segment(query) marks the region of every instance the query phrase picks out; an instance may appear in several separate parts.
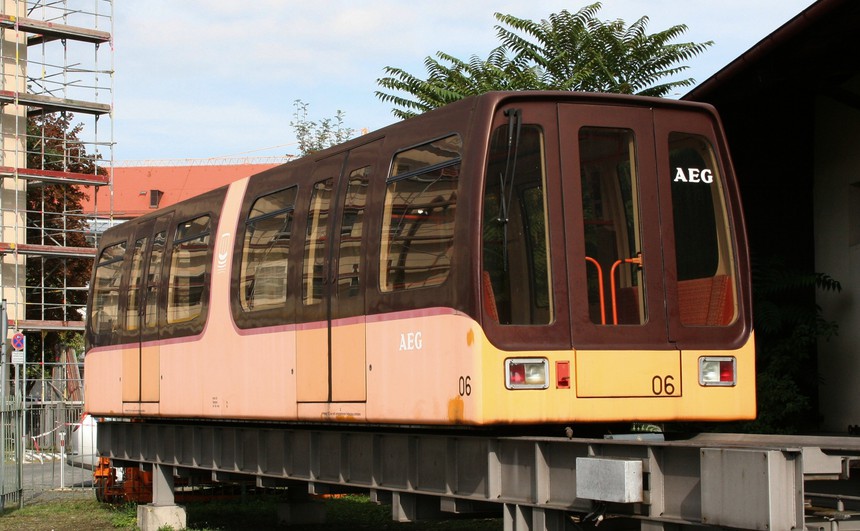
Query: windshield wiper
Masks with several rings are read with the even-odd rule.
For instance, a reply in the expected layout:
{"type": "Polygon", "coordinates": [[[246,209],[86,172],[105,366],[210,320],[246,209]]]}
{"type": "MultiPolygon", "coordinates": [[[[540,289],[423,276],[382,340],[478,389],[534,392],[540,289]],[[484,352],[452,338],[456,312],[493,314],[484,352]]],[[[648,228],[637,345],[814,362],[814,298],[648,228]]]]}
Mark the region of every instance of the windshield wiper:
{"type": "Polygon", "coordinates": [[[503,270],[507,272],[507,252],[508,242],[507,231],[509,219],[509,209],[513,198],[514,184],[521,131],[521,109],[508,109],[504,113],[508,118],[507,153],[504,173],[500,175],[500,203],[498,220],[503,226],[503,243],[502,247],[503,261],[503,270]]]}

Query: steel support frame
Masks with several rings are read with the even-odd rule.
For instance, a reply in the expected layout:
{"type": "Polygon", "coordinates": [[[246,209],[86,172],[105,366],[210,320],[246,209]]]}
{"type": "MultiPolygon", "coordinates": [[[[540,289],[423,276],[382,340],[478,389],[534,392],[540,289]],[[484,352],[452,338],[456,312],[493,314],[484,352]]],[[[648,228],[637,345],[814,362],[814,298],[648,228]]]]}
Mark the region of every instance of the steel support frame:
{"type": "Polygon", "coordinates": [[[245,477],[265,486],[286,480],[309,483],[311,493],[342,487],[368,489],[373,499],[392,503],[392,517],[401,522],[436,516],[441,512],[470,512],[494,506],[501,509],[506,530],[570,530],[572,520],[626,518],[642,529],[678,529],[711,525],[739,529],[803,529],[804,508],[803,477],[824,472],[833,480],[846,475],[846,459],[815,452],[810,469],[804,470],[802,457],[809,449],[758,444],[739,448],[712,440],[706,447],[696,440],[681,442],[551,438],[496,437],[461,433],[383,432],[263,425],[133,422],[114,420],[99,422],[98,449],[118,466],[160,466],[178,475],[194,470],[219,478],[245,477]],[[596,457],[642,463],[642,502],[624,503],[576,498],[577,458],[596,457]]]}

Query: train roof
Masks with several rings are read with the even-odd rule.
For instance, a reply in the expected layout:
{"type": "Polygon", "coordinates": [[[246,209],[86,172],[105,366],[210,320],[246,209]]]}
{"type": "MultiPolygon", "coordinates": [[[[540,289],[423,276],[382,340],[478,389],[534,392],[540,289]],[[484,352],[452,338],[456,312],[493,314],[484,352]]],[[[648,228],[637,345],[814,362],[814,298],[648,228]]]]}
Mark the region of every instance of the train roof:
{"type": "MultiPolygon", "coordinates": [[[[470,96],[444,106],[405,120],[399,121],[342,143],[265,170],[237,181],[280,171],[287,166],[291,168],[313,163],[331,156],[397,133],[406,129],[424,128],[423,124],[443,120],[450,116],[464,116],[479,111],[490,114],[497,108],[505,104],[520,101],[544,101],[604,105],[695,109],[716,116],[714,107],[706,103],[622,94],[563,91],[492,91],[480,95],[470,96]]],[[[159,209],[140,216],[134,220],[143,221],[157,216],[165,209],[159,209]]],[[[181,208],[184,203],[195,199],[190,198],[175,203],[165,208],[181,208]]],[[[228,185],[224,185],[209,192],[214,192],[228,185]]]]}
{"type": "Polygon", "coordinates": [[[392,124],[345,142],[286,163],[281,166],[305,163],[309,160],[320,160],[332,155],[376,140],[405,127],[413,127],[421,122],[434,120],[446,115],[455,115],[480,108],[493,109],[509,101],[549,101],[594,104],[608,104],[626,106],[666,107],[695,109],[717,116],[714,107],[707,103],[675,100],[671,99],[623,94],[564,91],[492,91],[480,95],[470,96],[444,106],[392,124]]]}

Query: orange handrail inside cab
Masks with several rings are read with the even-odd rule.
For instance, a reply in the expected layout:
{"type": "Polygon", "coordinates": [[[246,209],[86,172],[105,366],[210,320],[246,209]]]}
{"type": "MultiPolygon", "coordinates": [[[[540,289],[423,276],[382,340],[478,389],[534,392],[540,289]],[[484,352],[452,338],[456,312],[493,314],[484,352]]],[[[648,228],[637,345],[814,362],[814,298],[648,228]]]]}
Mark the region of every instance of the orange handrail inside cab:
{"type": "Polygon", "coordinates": [[[615,274],[617,267],[623,263],[628,263],[635,264],[641,267],[642,263],[642,259],[641,254],[636,257],[617,260],[613,265],[610,272],[611,282],[611,293],[613,317],[613,324],[618,325],[617,308],[616,287],[615,274]]]}
{"type": "Polygon", "coordinates": [[[598,275],[599,293],[599,297],[601,317],[601,324],[605,325],[606,323],[605,300],[604,291],[604,284],[602,268],[598,261],[596,259],[586,256],[585,258],[587,262],[592,264],[596,267],[598,275]]]}

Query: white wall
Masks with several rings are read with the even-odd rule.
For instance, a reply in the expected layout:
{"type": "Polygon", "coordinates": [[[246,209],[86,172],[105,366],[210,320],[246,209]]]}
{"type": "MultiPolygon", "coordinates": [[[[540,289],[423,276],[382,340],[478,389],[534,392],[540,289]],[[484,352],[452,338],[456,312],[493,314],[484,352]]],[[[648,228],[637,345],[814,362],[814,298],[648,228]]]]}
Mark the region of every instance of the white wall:
{"type": "Polygon", "coordinates": [[[814,161],[814,216],[816,271],[830,275],[843,285],[840,293],[819,293],[818,302],[826,319],[838,321],[840,335],[819,344],[818,361],[820,376],[820,410],[823,417],[823,430],[845,433],[849,425],[860,425],[860,109],[847,106],[827,97],[818,97],[816,104],[814,161]]]}

